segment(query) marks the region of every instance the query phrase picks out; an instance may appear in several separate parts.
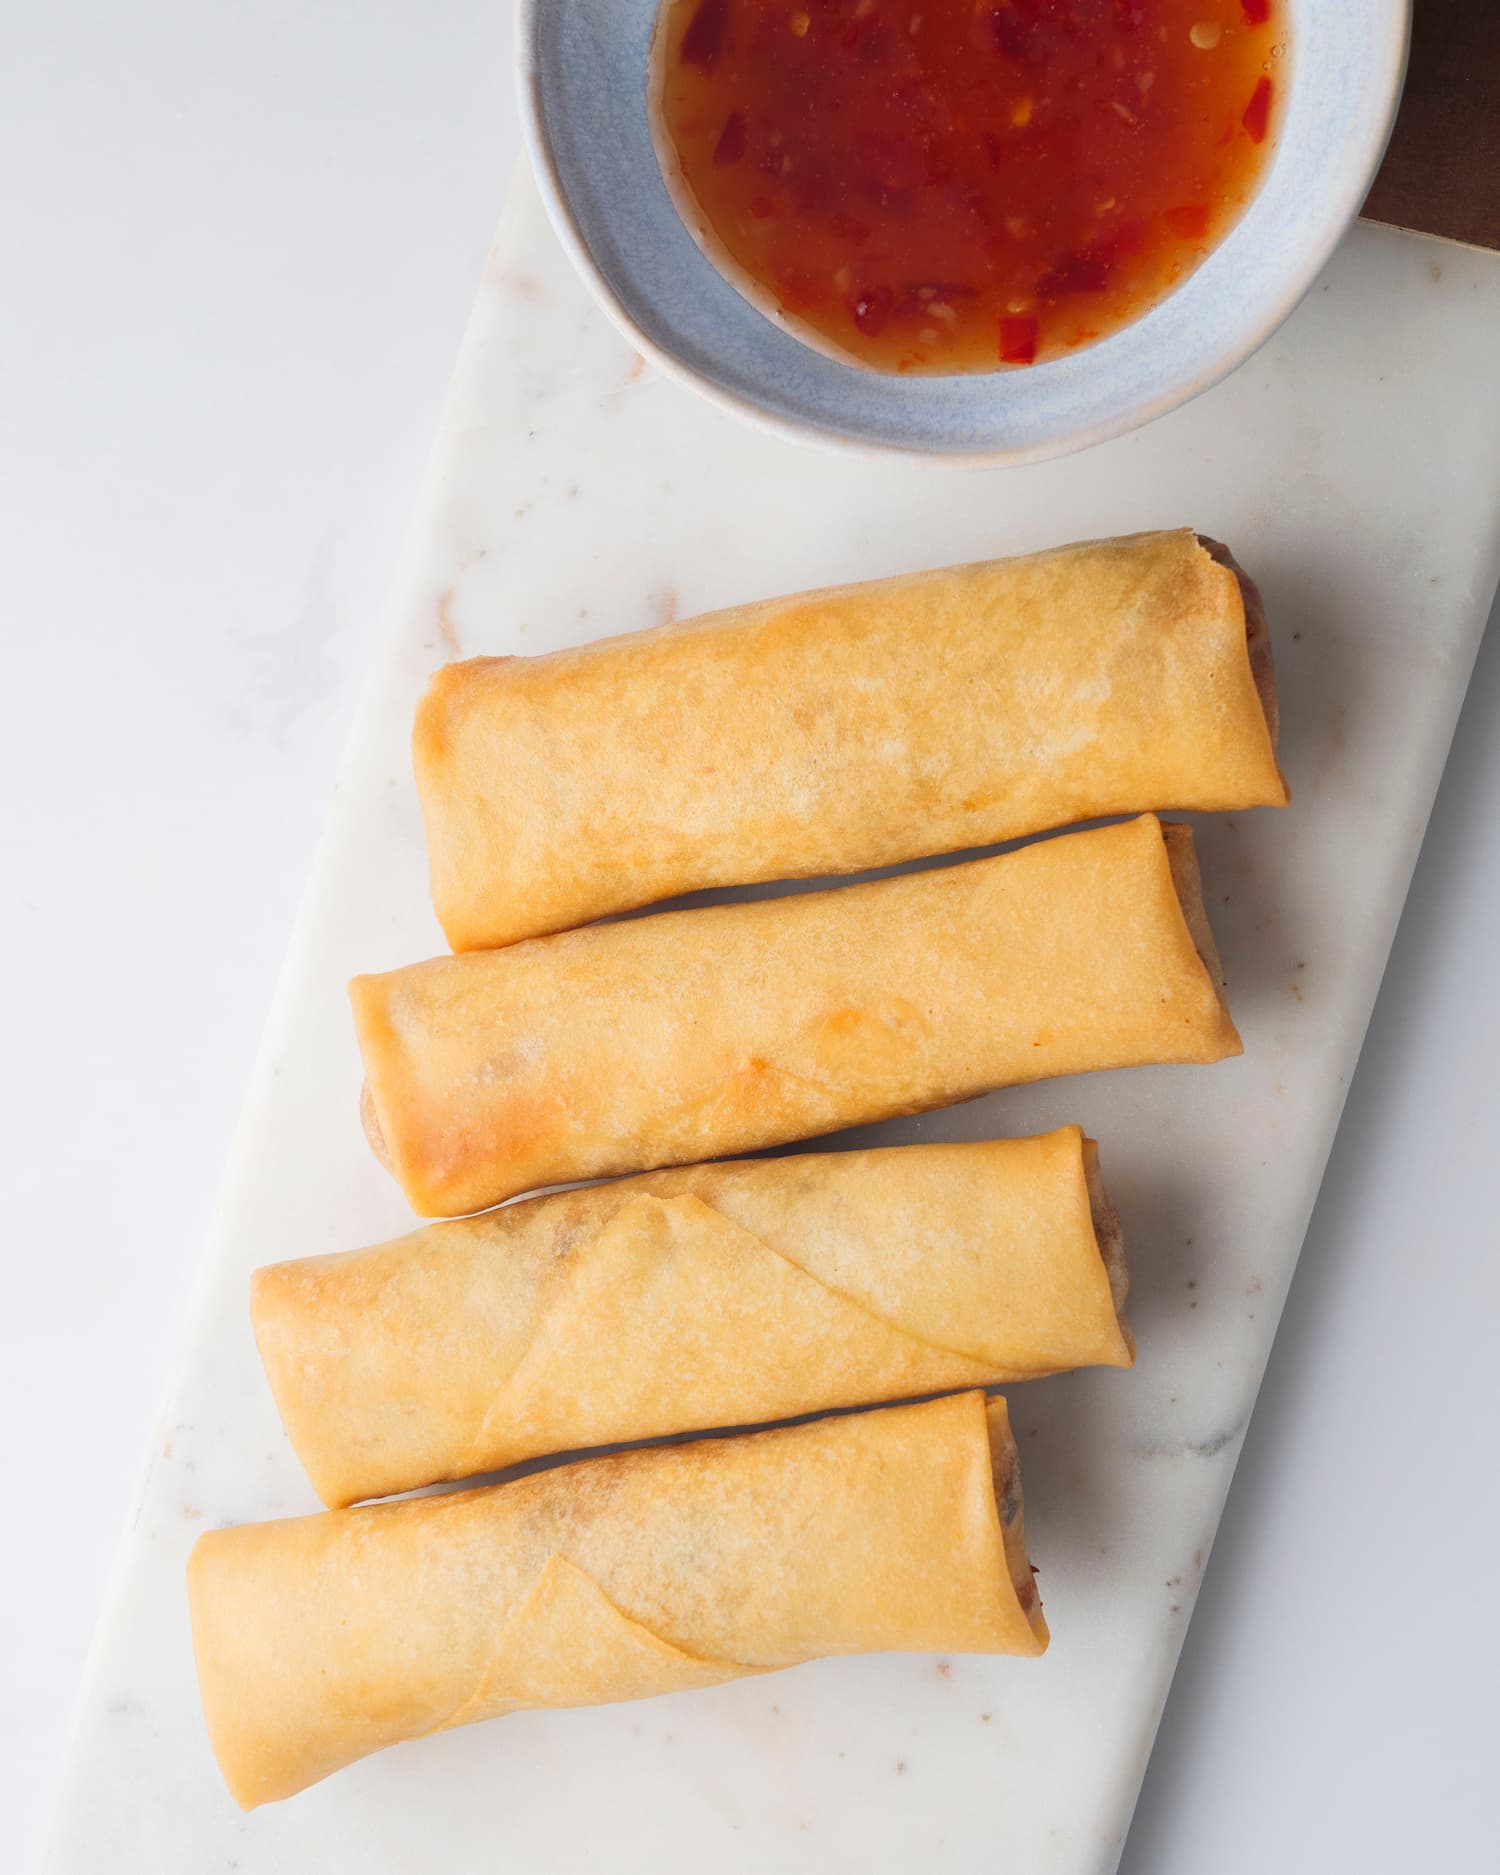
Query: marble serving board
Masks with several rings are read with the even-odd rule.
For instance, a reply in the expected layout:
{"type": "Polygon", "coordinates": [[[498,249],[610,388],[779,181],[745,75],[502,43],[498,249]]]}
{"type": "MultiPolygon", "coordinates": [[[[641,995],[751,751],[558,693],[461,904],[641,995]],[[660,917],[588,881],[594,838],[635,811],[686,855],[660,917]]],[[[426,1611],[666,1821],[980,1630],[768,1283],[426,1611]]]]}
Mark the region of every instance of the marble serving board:
{"type": "Polygon", "coordinates": [[[1141,433],[1049,466],[982,472],[812,454],[738,426],[650,372],[588,300],[523,178],[505,210],[451,391],[384,644],[369,683],[252,1086],[184,1346],[94,1652],[44,1869],[59,1875],[505,1875],[949,1871],[1100,1875],[1114,1867],[1406,892],[1500,563],[1500,258],[1368,226],[1357,228],[1286,329],[1226,384],[1141,433]],[[462,654],[541,651],[776,592],[1184,522],[1228,541],[1264,586],[1275,637],[1292,808],[1202,821],[1202,867],[1246,1056],[1215,1067],[1142,1070],[1047,1083],[878,1130],[879,1140],[968,1138],[1080,1122],[1097,1137],[1131,1252],[1138,1367],[1014,1387],[1030,1539],[1055,1640],[1042,1662],[890,1656],[825,1662],[700,1693],[592,1711],[526,1714],[394,1749],[288,1802],[243,1817],[220,1786],[197,1705],[182,1575],[201,1529],[317,1507],[277,1422],[246,1319],[247,1275],[261,1261],[363,1245],[409,1228],[405,1205],[362,1141],[345,978],[439,950],[406,747],[413,705],[431,669],[462,654]]]}

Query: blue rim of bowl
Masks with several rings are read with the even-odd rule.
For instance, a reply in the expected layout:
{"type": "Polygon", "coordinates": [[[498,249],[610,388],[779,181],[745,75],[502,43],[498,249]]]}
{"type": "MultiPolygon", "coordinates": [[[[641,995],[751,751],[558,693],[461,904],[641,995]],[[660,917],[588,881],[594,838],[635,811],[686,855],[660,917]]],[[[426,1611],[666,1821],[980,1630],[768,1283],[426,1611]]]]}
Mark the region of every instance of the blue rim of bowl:
{"type": "Polygon", "coordinates": [[[1402,0],[1399,40],[1371,126],[1364,157],[1334,203],[1323,239],[1312,246],[1277,298],[1264,311],[1259,321],[1212,363],[1129,412],[1112,415],[1060,438],[1003,447],[946,449],[852,435],[833,426],[778,414],[727,388],[652,339],[640,327],[598,265],[577,220],[546,133],[540,64],[536,56],[536,21],[550,0],[516,0],[516,74],[522,139],[551,224],[573,264],[612,323],[639,352],[667,376],[734,418],[781,440],[868,459],[919,461],[958,468],[1023,466],[1064,457],[1137,430],[1195,399],[1235,371],[1269,340],[1308,294],[1358,215],[1388,146],[1405,82],[1410,46],[1413,0],[1402,0]]]}

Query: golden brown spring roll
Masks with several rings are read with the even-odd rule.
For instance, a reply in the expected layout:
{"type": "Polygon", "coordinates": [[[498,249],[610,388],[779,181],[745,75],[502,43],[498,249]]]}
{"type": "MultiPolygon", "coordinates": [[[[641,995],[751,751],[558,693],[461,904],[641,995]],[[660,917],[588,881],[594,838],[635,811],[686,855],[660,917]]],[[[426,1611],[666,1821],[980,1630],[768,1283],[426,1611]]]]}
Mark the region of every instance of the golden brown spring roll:
{"type": "Polygon", "coordinates": [[[1019,1471],[1002,1401],[976,1392],[727,1439],[617,1453],[488,1488],[211,1532],[198,1539],[187,1569],[198,1676],[211,1740],[229,1790],[244,1808],[290,1795],[358,1758],[398,1741],[524,1708],[590,1705],[694,1688],[823,1656],[887,1650],[1041,1654],[1049,1639],[1025,1551],[1019,1471]]]}
{"type": "Polygon", "coordinates": [[[1275,684],[1260,597],[1223,548],[1182,528],[773,600],[541,657],[476,659],[439,670],[417,714],[413,748],[438,916],[455,951],[498,946],[703,887],[862,870],[1052,829],[1080,820],[1154,809],[1239,809],[1288,799],[1275,754],[1275,684]]]}
{"type": "Polygon", "coordinates": [[[373,1249],[279,1264],[255,1273],[251,1311],[262,1357],[291,1440],[324,1502],[337,1507],[558,1452],[1030,1377],[1091,1364],[1130,1365],[1134,1347],[1119,1318],[1127,1284],[1117,1216],[1104,1193],[1094,1146],[1075,1125],[1038,1138],[882,1149],[697,1166],[537,1198],[473,1218],[435,1225],[373,1249]]]}
{"type": "Polygon", "coordinates": [[[1151,1062],[1209,1062],[1239,1051],[1203,916],[1190,831],[1145,818],[1045,841],[1003,856],[818,893],[659,914],[354,979],[350,992],[367,1078],[366,1124],[373,1144],[422,1215],[467,1213],[536,1187],[724,1156],[966,1099],[992,1088],[1060,1074],[1151,1062]]]}

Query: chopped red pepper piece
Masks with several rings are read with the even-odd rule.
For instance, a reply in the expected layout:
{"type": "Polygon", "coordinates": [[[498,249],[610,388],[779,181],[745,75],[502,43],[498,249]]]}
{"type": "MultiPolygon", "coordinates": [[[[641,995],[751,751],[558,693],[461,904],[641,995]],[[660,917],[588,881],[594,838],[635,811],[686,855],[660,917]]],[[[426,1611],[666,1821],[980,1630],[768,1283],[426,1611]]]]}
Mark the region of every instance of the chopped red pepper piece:
{"type": "Polygon", "coordinates": [[[1242,122],[1252,141],[1258,144],[1264,141],[1267,134],[1273,90],[1272,80],[1263,76],[1257,84],[1243,114],[1242,122]]]}
{"type": "Polygon", "coordinates": [[[866,337],[874,337],[883,330],[891,314],[894,297],[890,288],[886,286],[879,286],[860,293],[855,299],[852,310],[855,324],[866,337]]]}
{"type": "Polygon", "coordinates": [[[1205,204],[1195,204],[1171,208],[1165,211],[1164,218],[1171,231],[1185,240],[1199,240],[1207,236],[1209,221],[1209,207],[1205,204]]]}
{"type": "Polygon", "coordinates": [[[1038,334],[1038,322],[1033,314],[1019,315],[1002,315],[999,321],[999,355],[1002,362],[1014,364],[1032,364],[1036,357],[1038,334]]]}
{"type": "Polygon", "coordinates": [[[972,17],[971,38],[981,50],[995,52],[1022,65],[1030,65],[1035,57],[1032,28],[1017,16],[1017,12],[1010,6],[996,6],[976,10],[972,17]]]}
{"type": "Polygon", "coordinates": [[[1037,291],[1041,296],[1050,298],[1067,293],[1096,293],[1106,289],[1115,261],[1113,244],[1101,243],[1060,257],[1038,283],[1037,291]]]}
{"type": "Polygon", "coordinates": [[[1264,24],[1269,20],[1271,13],[1271,0],[1241,0],[1241,8],[1247,23],[1253,26],[1264,24]]]}
{"type": "Polygon", "coordinates": [[[743,158],[746,142],[746,132],[745,119],[741,113],[733,111],[727,119],[713,152],[713,163],[718,167],[726,167],[737,163],[743,158]]]}
{"type": "Polygon", "coordinates": [[[728,15],[728,0],[701,0],[681,42],[679,56],[682,63],[712,70],[723,47],[728,15]]]}

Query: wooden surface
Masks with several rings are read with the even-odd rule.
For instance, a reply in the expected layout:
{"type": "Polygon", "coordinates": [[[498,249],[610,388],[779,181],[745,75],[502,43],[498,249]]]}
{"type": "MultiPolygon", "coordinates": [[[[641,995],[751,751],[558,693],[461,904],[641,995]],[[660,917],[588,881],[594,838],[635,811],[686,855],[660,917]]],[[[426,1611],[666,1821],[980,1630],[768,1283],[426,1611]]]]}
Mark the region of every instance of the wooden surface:
{"type": "Polygon", "coordinates": [[[1363,211],[1368,218],[1500,250],[1500,0],[1416,0],[1410,65],[1403,99],[1388,152],[1363,211]]]}

